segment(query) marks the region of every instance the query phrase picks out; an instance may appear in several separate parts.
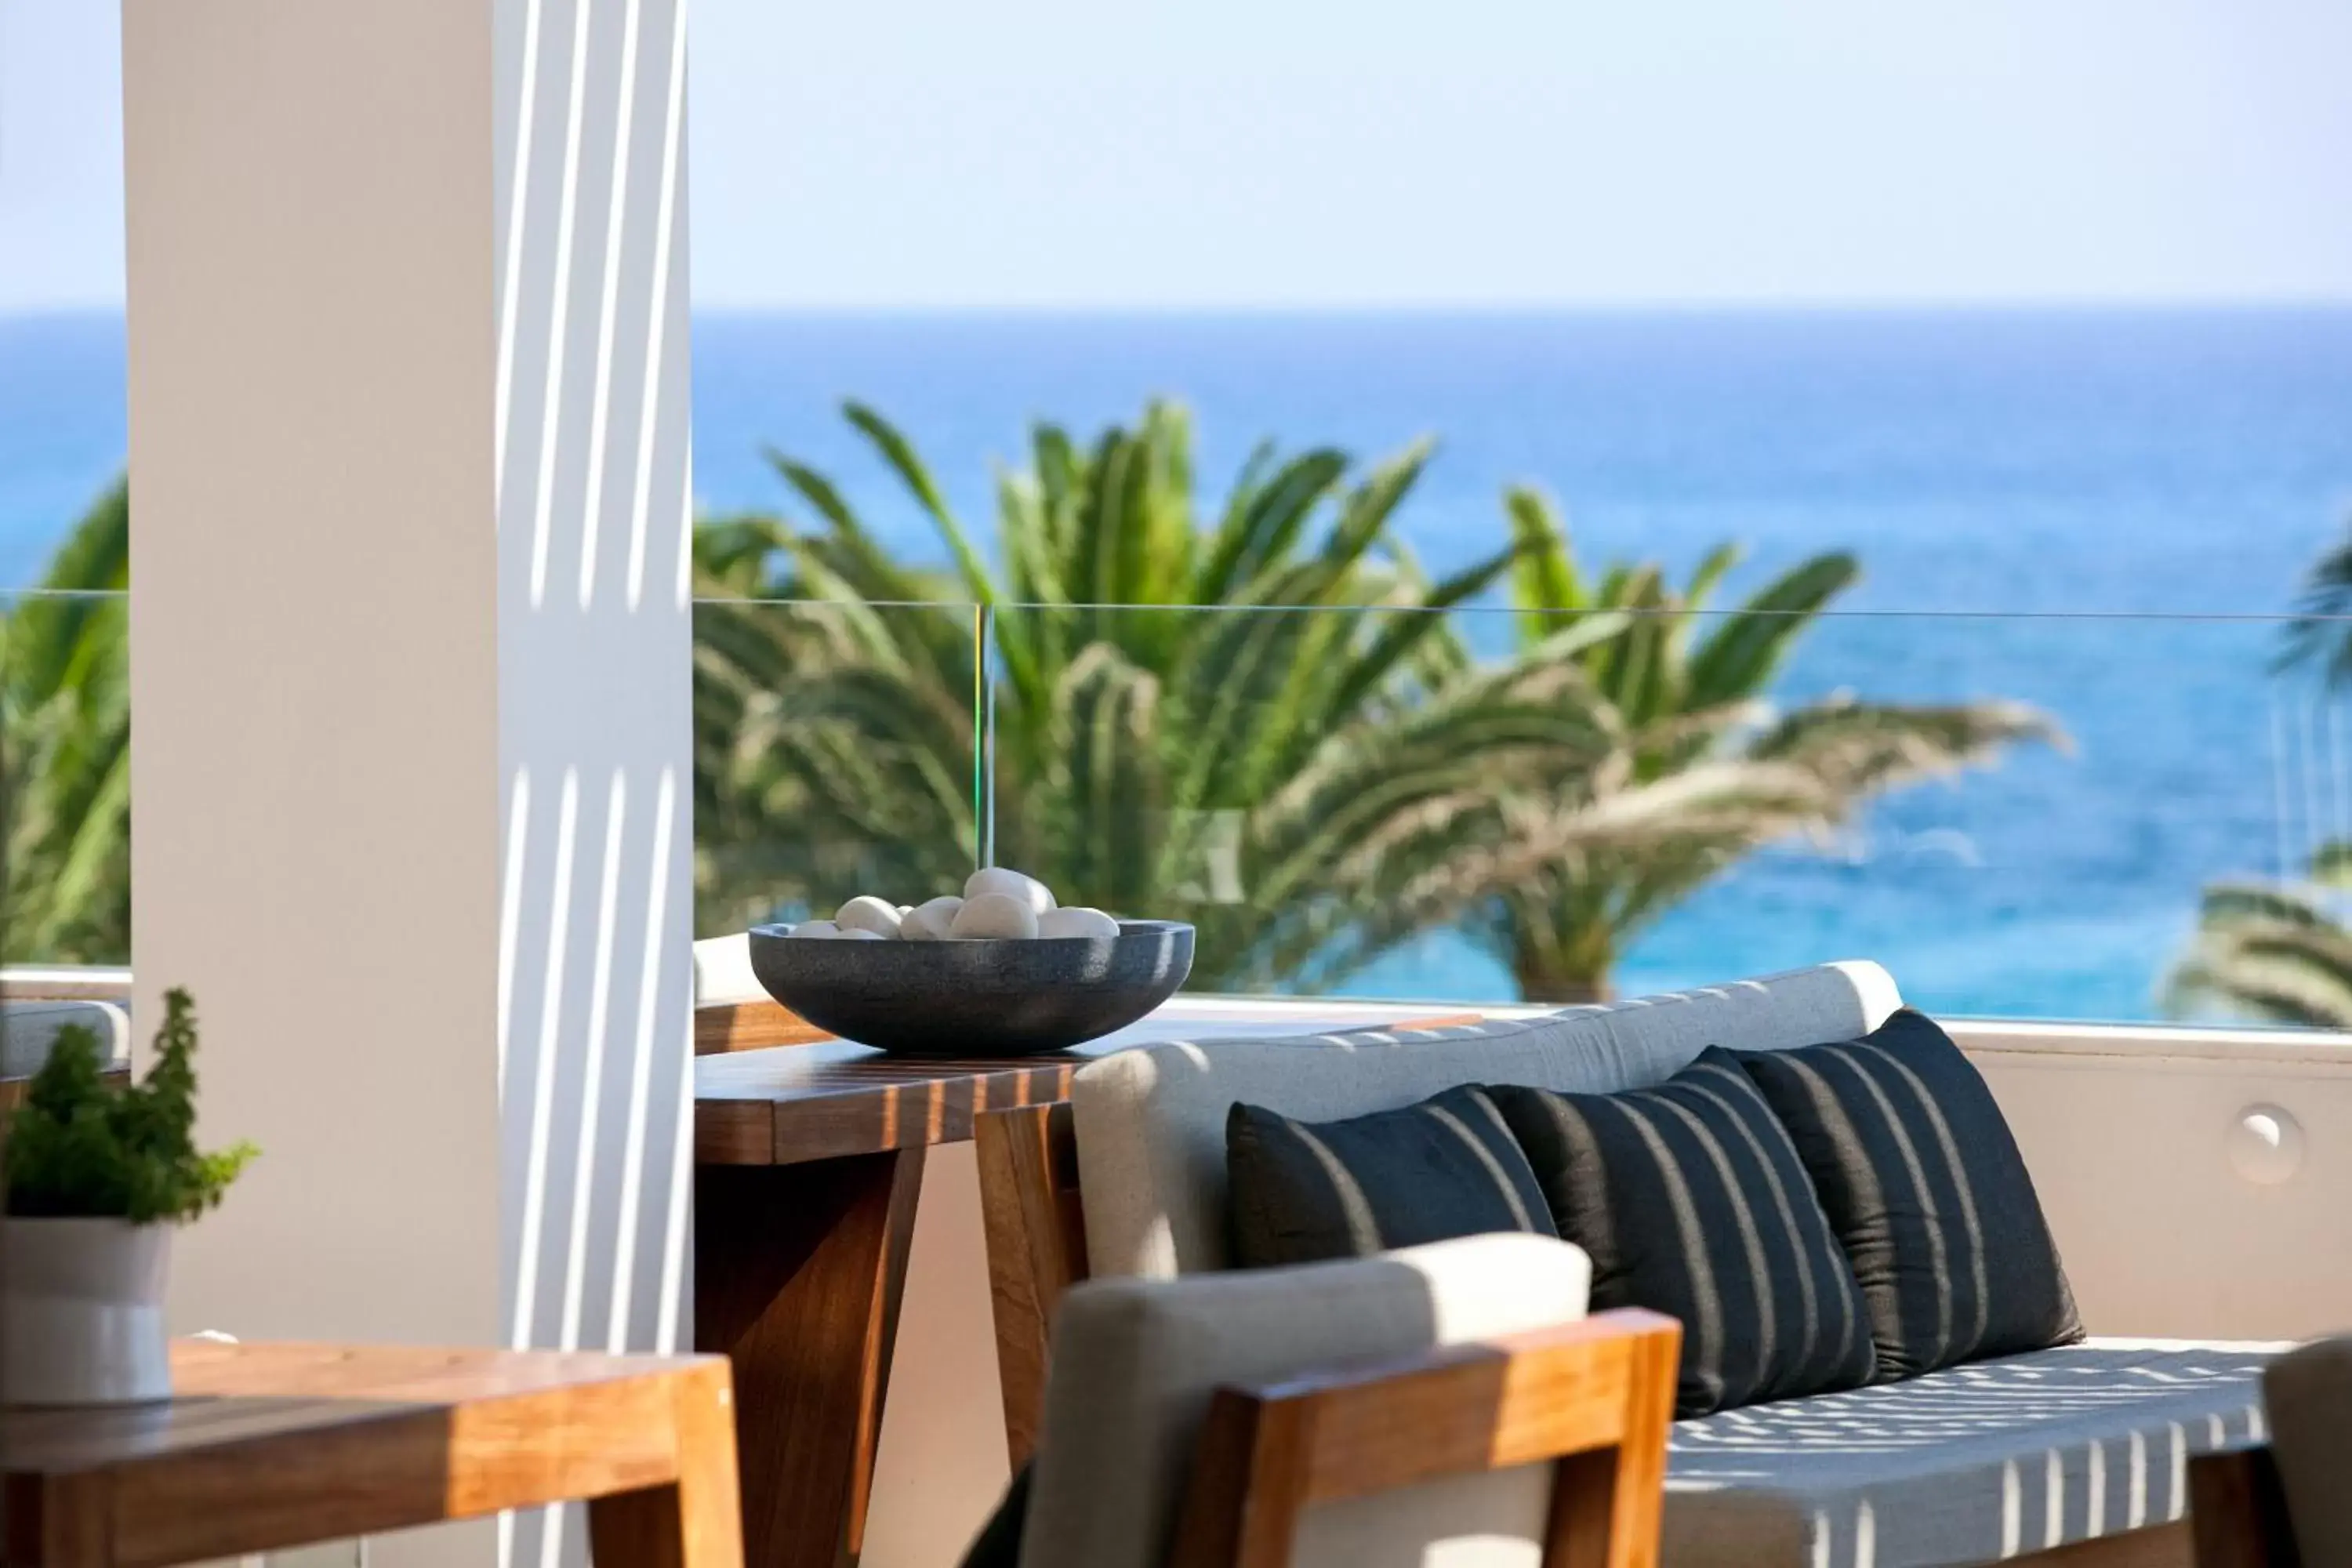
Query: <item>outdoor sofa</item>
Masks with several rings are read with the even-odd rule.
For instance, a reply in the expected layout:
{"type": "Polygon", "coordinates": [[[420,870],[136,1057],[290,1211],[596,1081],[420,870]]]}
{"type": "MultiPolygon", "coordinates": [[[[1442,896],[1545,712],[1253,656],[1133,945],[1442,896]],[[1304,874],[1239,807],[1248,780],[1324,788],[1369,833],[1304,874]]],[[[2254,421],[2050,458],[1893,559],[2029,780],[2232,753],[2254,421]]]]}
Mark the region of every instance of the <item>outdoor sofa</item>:
{"type": "MultiPolygon", "coordinates": [[[[991,1112],[977,1128],[1010,1450],[1022,1464],[1045,1435],[1050,1459],[1034,1478],[1039,1498],[1081,1496],[1108,1484],[1118,1457],[1058,1440],[1045,1405],[1052,1318],[1062,1293],[1085,1279],[1171,1279],[1230,1268],[1234,1241],[1227,1185],[1228,1121],[1239,1101],[1317,1125],[1415,1105],[1458,1085],[1524,1085],[1571,1093],[1612,1094],[1664,1083],[1714,1046],[1774,1052],[1862,1038],[1901,1009],[1895,981],[1875,963],[1843,963],[1665,996],[1465,1027],[1149,1047],[1087,1064],[1067,1104],[991,1112]]],[[[2265,1438],[2260,1381],[2269,1347],[2088,1338],[2027,1353],[1965,1363],[1898,1381],[1738,1407],[1673,1426],[1660,1559],[1670,1568],[1917,1568],[2042,1557],[2076,1568],[2140,1568],[2190,1563],[2188,1469],[2191,1456],[2265,1438]]]]}

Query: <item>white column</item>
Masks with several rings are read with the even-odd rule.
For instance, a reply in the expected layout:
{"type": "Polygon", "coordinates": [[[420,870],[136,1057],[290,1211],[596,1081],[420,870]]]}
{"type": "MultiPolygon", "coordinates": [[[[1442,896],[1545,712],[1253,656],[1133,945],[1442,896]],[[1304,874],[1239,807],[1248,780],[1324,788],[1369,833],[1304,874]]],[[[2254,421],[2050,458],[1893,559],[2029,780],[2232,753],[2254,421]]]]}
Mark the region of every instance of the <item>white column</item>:
{"type": "Polygon", "coordinates": [[[134,969],[148,1018],[164,985],[190,986],[201,1009],[205,1133],[256,1138],[264,1157],[178,1249],[175,1319],[252,1335],[654,1348],[683,1335],[691,921],[683,0],[413,0],[363,6],[308,0],[124,0],[133,583],[134,969]]]}

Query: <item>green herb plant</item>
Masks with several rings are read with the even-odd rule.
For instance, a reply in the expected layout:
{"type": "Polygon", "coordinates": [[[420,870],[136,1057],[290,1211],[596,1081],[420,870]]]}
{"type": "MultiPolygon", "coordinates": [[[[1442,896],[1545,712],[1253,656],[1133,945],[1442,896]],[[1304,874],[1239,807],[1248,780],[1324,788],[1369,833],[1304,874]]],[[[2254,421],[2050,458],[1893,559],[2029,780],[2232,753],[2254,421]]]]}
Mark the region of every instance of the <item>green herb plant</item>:
{"type": "Polygon", "coordinates": [[[192,999],[184,989],[167,994],[164,1020],[155,1040],[155,1059],[142,1082],[117,1085],[105,1079],[98,1037],[85,1026],[60,1029],[52,1051],[10,1122],[5,1152],[5,1209],[12,1217],[121,1217],[135,1224],[192,1221],[220,1202],[228,1185],[257,1152],[249,1142],[207,1154],[194,1146],[196,1027],[192,999]]]}

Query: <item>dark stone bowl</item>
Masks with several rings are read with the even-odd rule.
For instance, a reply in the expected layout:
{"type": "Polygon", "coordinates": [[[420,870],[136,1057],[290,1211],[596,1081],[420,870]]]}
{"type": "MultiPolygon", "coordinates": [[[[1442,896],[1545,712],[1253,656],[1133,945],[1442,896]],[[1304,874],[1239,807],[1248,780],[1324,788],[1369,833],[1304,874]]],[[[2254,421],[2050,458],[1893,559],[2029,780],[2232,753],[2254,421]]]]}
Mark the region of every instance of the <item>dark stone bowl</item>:
{"type": "Polygon", "coordinates": [[[787,924],[755,927],[748,934],[752,970],[771,996],[798,1016],[846,1039],[898,1054],[936,1057],[1018,1057],[1055,1051],[1111,1033],[1144,1016],[1180,989],[1193,962],[1194,927],[1180,921],[1122,921],[1118,937],[919,942],[791,939],[787,924]]]}

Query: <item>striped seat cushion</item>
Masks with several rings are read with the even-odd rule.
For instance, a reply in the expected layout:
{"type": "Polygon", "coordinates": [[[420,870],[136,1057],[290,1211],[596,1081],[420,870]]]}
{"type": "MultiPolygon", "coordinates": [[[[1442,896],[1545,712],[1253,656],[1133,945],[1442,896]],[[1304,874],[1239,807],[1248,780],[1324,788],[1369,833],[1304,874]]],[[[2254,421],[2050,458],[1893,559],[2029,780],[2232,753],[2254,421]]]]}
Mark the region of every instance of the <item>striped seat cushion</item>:
{"type": "Polygon", "coordinates": [[[1865,1383],[1874,1368],[1864,1305],[1790,1139],[1731,1053],[1712,1048],[1658,1087],[1612,1095],[1582,1095],[1502,1085],[1486,1089],[1532,1163],[1561,1237],[1584,1247],[1593,1262],[1593,1310],[1642,1307],[1673,1315],[1685,1325],[1676,1409],[1681,1416],[1865,1383]]]}
{"type": "Polygon", "coordinates": [[[1907,1008],[1860,1040],[1788,1050],[1744,1052],[1738,1057],[1790,1133],[1869,1305],[1879,1381],[1891,1381],[1973,1359],[2041,1349],[2082,1338],[2082,1325],[2028,1171],[2004,1119],[1980,1075],[1937,1025],[1907,1008]]]}
{"type": "Polygon", "coordinates": [[[1672,1436],[1662,1560],[1675,1568],[1912,1568],[1986,1563],[2182,1519],[2187,1504],[2184,1470],[2189,1455],[2266,1436],[2259,1375],[2277,1345],[2097,1341],[1948,1369],[1912,1380],[1729,1412],[1677,1424],[1672,1436]]]}

